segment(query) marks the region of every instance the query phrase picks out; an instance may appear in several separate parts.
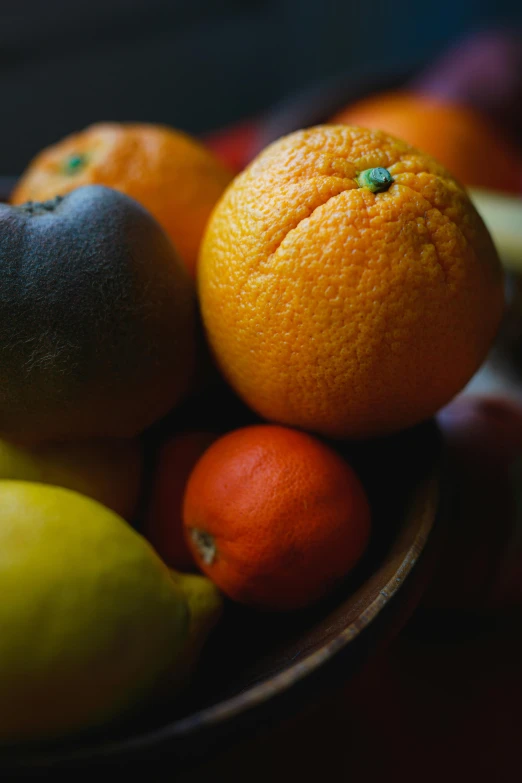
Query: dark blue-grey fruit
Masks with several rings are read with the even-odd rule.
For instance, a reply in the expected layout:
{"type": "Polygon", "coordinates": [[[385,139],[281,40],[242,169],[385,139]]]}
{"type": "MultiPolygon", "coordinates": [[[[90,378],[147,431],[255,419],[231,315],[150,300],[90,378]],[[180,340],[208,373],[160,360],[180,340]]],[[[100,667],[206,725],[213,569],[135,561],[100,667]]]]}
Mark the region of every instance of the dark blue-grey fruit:
{"type": "Polygon", "coordinates": [[[95,436],[134,436],[174,406],[186,390],[193,370],[195,297],[193,286],[170,241],[151,215],[133,199],[106,187],[86,186],[48,202],[16,206],[0,205],[0,435],[24,442],[95,436]]]}

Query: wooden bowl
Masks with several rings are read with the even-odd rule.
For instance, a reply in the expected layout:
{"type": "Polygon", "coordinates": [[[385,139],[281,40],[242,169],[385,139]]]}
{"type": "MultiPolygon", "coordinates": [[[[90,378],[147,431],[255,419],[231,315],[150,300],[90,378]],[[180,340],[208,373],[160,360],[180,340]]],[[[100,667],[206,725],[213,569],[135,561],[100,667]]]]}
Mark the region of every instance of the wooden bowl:
{"type": "MultiPolygon", "coordinates": [[[[230,603],[226,607],[223,621],[210,639],[193,682],[182,699],[120,725],[69,743],[0,751],[0,778],[22,774],[26,777],[104,769],[161,770],[168,758],[172,770],[181,771],[206,759],[230,745],[279,722],[348,682],[372,656],[387,645],[411,615],[428,581],[446,513],[447,494],[440,434],[433,421],[392,437],[356,445],[333,443],[348,459],[362,479],[371,501],[373,520],[372,540],[363,560],[337,592],[312,609],[284,615],[258,613],[230,603]]],[[[253,422],[251,413],[211,378],[212,388],[179,409],[150,432],[146,443],[151,452],[166,432],[193,427],[213,429],[218,409],[222,431],[253,422]]],[[[16,180],[0,177],[0,200],[6,200],[16,180]]]]}
{"type": "Polygon", "coordinates": [[[179,771],[248,736],[281,720],[349,681],[369,658],[390,641],[411,614],[428,579],[446,503],[445,483],[443,478],[441,438],[434,422],[429,422],[400,435],[355,446],[339,446],[360,475],[370,497],[374,522],[371,543],[363,560],[337,592],[310,610],[287,614],[264,614],[229,603],[222,622],[211,638],[193,682],[182,700],[109,730],[69,744],[0,752],[0,778],[16,774],[69,773],[112,767],[139,769],[142,764],[147,772],[168,762],[170,770],[179,771]]]}

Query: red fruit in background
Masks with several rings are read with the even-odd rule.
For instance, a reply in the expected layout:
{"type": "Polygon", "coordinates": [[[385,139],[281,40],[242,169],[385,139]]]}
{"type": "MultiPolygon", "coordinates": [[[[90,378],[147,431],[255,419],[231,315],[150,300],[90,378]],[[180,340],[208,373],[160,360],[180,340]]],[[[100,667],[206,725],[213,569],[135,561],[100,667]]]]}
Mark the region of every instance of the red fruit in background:
{"type": "Polygon", "coordinates": [[[515,403],[506,399],[461,395],[436,416],[448,449],[452,481],[455,489],[446,541],[432,581],[425,595],[424,607],[476,611],[492,605],[494,596],[498,594],[498,581],[505,578],[506,563],[512,562],[516,528],[515,488],[510,473],[511,468],[518,456],[522,455],[522,409],[515,403]]]}
{"type": "Polygon", "coordinates": [[[460,461],[479,462],[483,465],[487,465],[492,469],[506,468],[518,455],[522,455],[522,408],[515,402],[506,398],[489,396],[460,395],[437,414],[437,421],[444,433],[447,444],[456,455],[460,461]]]}
{"type": "Polygon", "coordinates": [[[208,134],[204,140],[207,147],[213,151],[216,156],[236,173],[240,171],[247,165],[257,152],[255,145],[257,138],[257,122],[253,120],[245,120],[237,124],[208,134]]]}
{"type": "Polygon", "coordinates": [[[144,530],[145,535],[155,548],[162,559],[172,568],[183,570],[195,569],[194,559],[185,541],[182,519],[182,508],[186,484],[195,464],[217,436],[209,432],[187,432],[173,437],[162,446],[158,456],[156,472],[144,530]]]}

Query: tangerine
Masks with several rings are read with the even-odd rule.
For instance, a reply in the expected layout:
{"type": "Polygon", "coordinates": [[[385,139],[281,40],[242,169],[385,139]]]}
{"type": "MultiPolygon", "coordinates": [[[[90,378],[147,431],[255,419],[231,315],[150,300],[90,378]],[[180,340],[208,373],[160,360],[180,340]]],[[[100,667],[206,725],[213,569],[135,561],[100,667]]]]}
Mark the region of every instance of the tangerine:
{"type": "Polygon", "coordinates": [[[370,531],[370,509],[363,487],[350,466],[334,451],[311,435],[283,427],[271,425],[254,425],[228,433],[210,446],[197,463],[190,477],[185,494],[183,515],[187,541],[198,564],[223,592],[234,600],[264,609],[287,610],[302,608],[318,600],[340,581],[357,562],[366,548],[370,531]]]}

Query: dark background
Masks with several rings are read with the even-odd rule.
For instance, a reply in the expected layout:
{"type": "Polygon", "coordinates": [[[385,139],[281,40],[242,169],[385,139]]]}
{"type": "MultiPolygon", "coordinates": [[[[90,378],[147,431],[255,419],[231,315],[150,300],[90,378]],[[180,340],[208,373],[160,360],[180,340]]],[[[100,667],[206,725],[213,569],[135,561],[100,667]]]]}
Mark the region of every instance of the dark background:
{"type": "MultiPolygon", "coordinates": [[[[384,77],[431,61],[441,52],[473,31],[500,26],[514,27],[522,23],[522,0],[440,0],[436,2],[387,2],[381,0],[111,0],[0,0],[0,175],[18,175],[37,150],[97,120],[132,120],[168,123],[200,135],[251,116],[262,115],[313,84],[325,84],[343,74],[381,73],[384,77]]],[[[256,781],[277,780],[344,780],[465,781],[504,783],[520,779],[520,706],[522,699],[522,656],[521,619],[518,613],[514,620],[485,619],[467,639],[436,637],[433,644],[406,633],[399,637],[382,666],[349,697],[340,686],[337,703],[307,722],[280,728],[280,734],[224,758],[221,767],[206,770],[202,780],[256,781]]]]}
{"type": "Polygon", "coordinates": [[[0,175],[17,175],[40,148],[97,120],[134,120],[166,123],[201,134],[263,111],[308,85],[335,77],[341,73],[372,68],[384,72],[428,60],[467,32],[492,25],[522,22],[522,4],[517,0],[440,0],[436,2],[387,2],[379,0],[126,0],[0,0],[0,70],[1,118],[0,175]]]}

